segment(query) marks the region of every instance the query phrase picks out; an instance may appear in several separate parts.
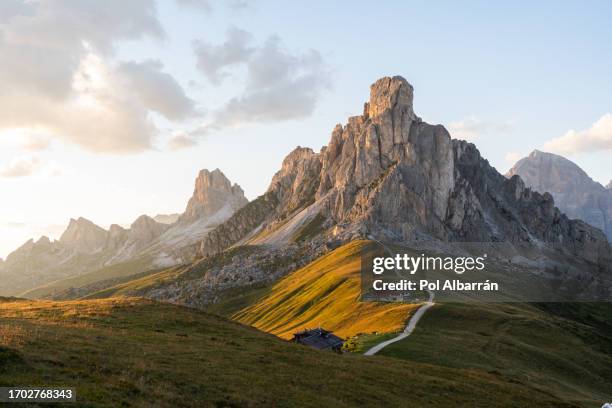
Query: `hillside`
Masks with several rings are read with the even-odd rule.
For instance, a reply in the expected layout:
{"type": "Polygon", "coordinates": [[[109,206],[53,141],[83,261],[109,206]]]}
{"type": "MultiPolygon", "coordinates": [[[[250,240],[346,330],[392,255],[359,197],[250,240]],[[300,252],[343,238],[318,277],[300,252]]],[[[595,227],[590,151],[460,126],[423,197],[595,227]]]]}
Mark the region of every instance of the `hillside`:
{"type": "MultiPolygon", "coordinates": [[[[321,326],[347,337],[362,333],[380,332],[384,333],[400,331],[415,306],[407,304],[360,302],[360,266],[361,256],[374,249],[374,243],[367,241],[356,241],[338,248],[275,282],[265,282],[218,291],[201,307],[284,338],[288,338],[299,329],[321,326]]],[[[178,286],[184,281],[186,287],[192,284],[188,276],[194,274],[195,266],[183,266],[149,274],[139,278],[88,294],[86,298],[104,298],[118,296],[140,296],[165,298],[161,294],[167,292],[175,293],[178,286]]],[[[199,275],[208,275],[206,263],[213,263],[218,267],[223,261],[217,255],[214,262],[203,261],[197,267],[199,275]]],[[[190,304],[190,299],[186,297],[174,298],[175,302],[190,304]]],[[[189,296],[186,291],[180,291],[185,296],[189,296]]]]}
{"type": "Polygon", "coordinates": [[[611,397],[609,384],[612,377],[612,324],[609,319],[612,309],[612,305],[604,303],[594,304],[583,303],[565,304],[451,304],[437,305],[424,316],[414,334],[406,340],[391,345],[381,351],[379,355],[453,368],[483,370],[500,375],[512,382],[520,384],[529,384],[535,388],[558,396],[569,402],[585,406],[599,406],[611,397]]]}
{"type": "Polygon", "coordinates": [[[412,304],[360,302],[360,266],[361,258],[366,252],[374,250],[374,243],[366,241],[355,241],[337,249],[289,275],[273,285],[266,294],[252,304],[234,314],[232,318],[283,338],[290,338],[294,332],[304,328],[321,326],[343,337],[353,336],[359,333],[385,332],[395,332],[401,330],[410,314],[417,306],[412,304]]]}
{"type": "Polygon", "coordinates": [[[406,406],[406,400],[416,406],[446,407],[450,404],[477,407],[570,407],[575,405],[562,403],[556,395],[537,390],[526,383],[517,383],[485,370],[443,367],[382,357],[368,358],[355,355],[338,355],[292,344],[225,319],[187,308],[132,298],[69,302],[3,300],[0,304],[0,316],[3,322],[0,340],[0,386],[18,385],[73,386],[77,391],[78,406],[196,407],[209,406],[310,406],[406,406]]]}

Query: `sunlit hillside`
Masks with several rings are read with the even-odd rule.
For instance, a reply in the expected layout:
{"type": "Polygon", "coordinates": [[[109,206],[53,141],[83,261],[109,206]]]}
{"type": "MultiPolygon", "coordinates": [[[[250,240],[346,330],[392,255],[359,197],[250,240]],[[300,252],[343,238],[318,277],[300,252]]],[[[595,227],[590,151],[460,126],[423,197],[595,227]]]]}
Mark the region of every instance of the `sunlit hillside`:
{"type": "Polygon", "coordinates": [[[362,333],[383,332],[395,332],[401,330],[409,316],[417,306],[409,304],[360,302],[360,274],[361,256],[375,248],[373,243],[366,241],[355,241],[339,248],[287,276],[278,282],[261,298],[233,315],[234,319],[287,339],[296,331],[304,328],[320,326],[333,331],[340,336],[347,337],[362,333]]]}

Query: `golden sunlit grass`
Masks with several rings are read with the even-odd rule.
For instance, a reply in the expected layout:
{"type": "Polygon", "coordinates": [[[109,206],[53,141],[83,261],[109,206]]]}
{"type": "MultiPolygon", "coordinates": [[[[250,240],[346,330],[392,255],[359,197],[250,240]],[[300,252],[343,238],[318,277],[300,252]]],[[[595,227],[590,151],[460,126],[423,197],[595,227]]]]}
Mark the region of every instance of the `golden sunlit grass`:
{"type": "Polygon", "coordinates": [[[0,324],[0,346],[13,347],[17,347],[22,346],[30,335],[30,332],[25,328],[20,326],[16,326],[9,324],[0,324]]]}
{"type": "Polygon", "coordinates": [[[402,329],[410,314],[416,309],[417,305],[396,303],[360,302],[360,264],[362,255],[375,249],[374,244],[368,241],[355,241],[337,249],[289,275],[273,285],[267,294],[251,305],[234,314],[234,319],[284,338],[290,338],[295,331],[308,327],[321,326],[343,337],[353,336],[360,333],[385,332],[395,332],[402,329]]]}

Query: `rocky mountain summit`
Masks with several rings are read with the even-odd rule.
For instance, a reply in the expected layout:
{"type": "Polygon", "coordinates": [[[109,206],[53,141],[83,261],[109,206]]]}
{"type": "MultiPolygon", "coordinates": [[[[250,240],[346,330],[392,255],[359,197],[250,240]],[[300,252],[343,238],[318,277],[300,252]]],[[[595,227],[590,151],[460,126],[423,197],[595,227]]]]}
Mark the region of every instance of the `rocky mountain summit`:
{"type": "Polygon", "coordinates": [[[348,118],[348,124],[335,126],[328,145],[318,153],[299,147],[288,155],[263,196],[255,200],[207,235],[201,245],[202,256],[210,255],[237,243],[252,243],[277,245],[291,241],[303,228],[312,229],[315,218],[327,239],[346,241],[361,237],[373,237],[380,240],[399,242],[423,240],[495,242],[562,245],[584,258],[598,263],[608,253],[609,247],[604,235],[598,230],[581,221],[569,219],[555,206],[552,195],[530,190],[518,176],[507,179],[490,166],[472,143],[452,139],[444,126],[426,124],[413,111],[413,88],[403,77],[381,78],[371,86],[369,102],[365,104],[363,115],[348,118]]]}
{"type": "Polygon", "coordinates": [[[550,193],[554,198],[555,203],[568,217],[582,220],[606,233],[608,240],[612,241],[612,182],[606,187],[592,180],[581,168],[571,161],[561,156],[536,150],[528,156],[518,161],[508,173],[507,178],[516,175],[521,177],[527,186],[537,191],[550,193]]]}
{"type": "Polygon", "coordinates": [[[102,251],[107,237],[107,231],[88,220],[82,217],[75,219],[71,219],[67,228],[61,236],[59,241],[65,246],[70,248],[77,252],[84,253],[93,253],[102,251]]]}
{"type": "Polygon", "coordinates": [[[107,230],[84,218],[72,219],[58,241],[52,241],[47,237],[42,237],[38,241],[30,240],[8,256],[0,265],[0,295],[15,295],[46,283],[111,267],[118,269],[125,263],[127,275],[158,267],[190,262],[196,254],[199,243],[211,229],[228,219],[233,213],[248,202],[239,186],[230,182],[220,170],[202,170],[196,179],[194,192],[186,207],[185,212],[179,216],[161,216],[164,222],[175,218],[174,222],[161,223],[146,215],[140,216],[127,228],[114,224],[107,230]]]}
{"type": "Polygon", "coordinates": [[[211,172],[205,169],[201,170],[195,182],[195,187],[193,195],[189,201],[186,210],[179,218],[180,223],[188,223],[202,218],[211,216],[224,208],[237,209],[247,204],[248,202],[241,187],[236,184],[232,184],[220,170],[216,169],[211,172]]]}

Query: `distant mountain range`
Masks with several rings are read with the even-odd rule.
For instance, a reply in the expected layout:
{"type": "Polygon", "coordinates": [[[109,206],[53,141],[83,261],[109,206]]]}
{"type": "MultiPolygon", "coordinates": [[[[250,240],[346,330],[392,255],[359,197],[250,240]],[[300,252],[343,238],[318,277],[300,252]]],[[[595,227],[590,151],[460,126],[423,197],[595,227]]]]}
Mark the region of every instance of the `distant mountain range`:
{"type": "MultiPolygon", "coordinates": [[[[211,257],[233,248],[250,248],[248,256],[226,258],[200,281],[194,279],[182,283],[166,280],[171,288],[156,290],[155,297],[167,300],[204,304],[218,289],[276,279],[342,244],[359,239],[417,245],[427,242],[434,248],[451,242],[506,242],[517,246],[564,251],[561,256],[610,267],[610,246],[601,230],[576,218],[581,218],[598,228],[596,211],[567,216],[555,204],[555,200],[538,174],[552,171],[544,165],[519,166],[506,177],[496,171],[471,143],[453,139],[444,127],[423,122],[413,111],[413,88],[403,77],[384,77],[373,84],[362,114],[349,118],[345,125],[335,125],[329,144],[317,152],[299,146],[286,157],[265,194],[248,203],[240,186],[231,183],[220,170],[199,172],[193,193],[183,214],[153,218],[141,215],[127,230],[115,224],[107,231],[82,218],[72,220],[59,241],[52,242],[47,238],[28,242],[11,254],[0,266],[0,294],[19,294],[47,284],[48,289],[26,293],[30,296],[45,296],[77,286],[110,279],[106,285],[117,284],[112,279],[191,262],[196,257],[211,257]],[[86,274],[90,277],[77,283],[71,278],[86,274]]],[[[563,191],[563,184],[574,183],[573,192],[599,188],[604,195],[610,192],[567,163],[556,170],[556,191],[563,191]],[[577,182],[573,174],[581,174],[577,182]]],[[[571,202],[561,196],[562,207],[571,202]]]]}
{"type": "Polygon", "coordinates": [[[606,187],[592,180],[581,168],[571,161],[561,156],[536,150],[528,156],[518,161],[507,174],[508,178],[516,175],[520,176],[528,187],[543,193],[548,192],[554,197],[555,205],[569,217],[582,220],[606,233],[608,240],[612,242],[612,180],[606,187]]]}
{"type": "Polygon", "coordinates": [[[113,223],[107,231],[84,218],[71,219],[67,228],[58,241],[52,241],[47,237],[42,237],[38,241],[30,240],[9,255],[0,265],[0,295],[15,295],[54,281],[84,274],[105,268],[126,264],[125,274],[132,274],[148,270],[192,261],[200,242],[207,232],[227,219],[237,210],[248,202],[239,186],[230,182],[219,169],[212,171],[202,170],[196,179],[194,192],[183,215],[159,215],[154,218],[144,215],[140,216],[127,229],[113,223]]]}

